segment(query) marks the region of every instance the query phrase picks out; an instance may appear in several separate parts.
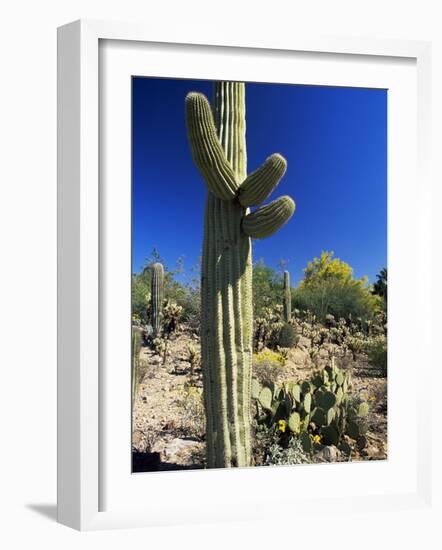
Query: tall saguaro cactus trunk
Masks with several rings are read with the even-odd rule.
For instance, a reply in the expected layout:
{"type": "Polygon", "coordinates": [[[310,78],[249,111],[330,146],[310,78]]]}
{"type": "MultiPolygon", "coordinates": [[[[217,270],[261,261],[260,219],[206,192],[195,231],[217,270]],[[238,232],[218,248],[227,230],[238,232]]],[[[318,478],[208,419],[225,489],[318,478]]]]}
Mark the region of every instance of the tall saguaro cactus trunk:
{"type": "Polygon", "coordinates": [[[290,275],[288,271],[284,271],[284,318],[286,322],[290,322],[291,318],[291,294],[290,279],[290,275]]]}
{"type": "Polygon", "coordinates": [[[154,263],[151,267],[151,313],[153,336],[155,338],[161,333],[162,313],[164,294],[164,269],[162,263],[154,263]]]}
{"type": "Polygon", "coordinates": [[[208,189],[205,211],[202,270],[201,339],[206,425],[207,467],[247,466],[251,464],[251,430],[250,419],[252,352],[252,264],[251,237],[260,238],[270,235],[288,220],[294,211],[294,202],[288,197],[282,197],[250,214],[249,207],[259,204],[269,195],[286,170],[285,160],[279,155],[272,155],[261,168],[247,177],[246,171],[245,110],[245,87],[243,83],[219,82],[215,84],[215,99],[213,113],[204,95],[192,92],[186,97],[186,113],[189,139],[194,160],[206,182],[208,189]]]}

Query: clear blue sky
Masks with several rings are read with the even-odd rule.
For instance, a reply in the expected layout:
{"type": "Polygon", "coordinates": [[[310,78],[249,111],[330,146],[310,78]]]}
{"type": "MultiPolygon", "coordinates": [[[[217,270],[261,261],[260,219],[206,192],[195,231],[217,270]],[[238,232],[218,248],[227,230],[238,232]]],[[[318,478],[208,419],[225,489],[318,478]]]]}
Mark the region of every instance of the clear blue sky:
{"type": "MultiPolygon", "coordinates": [[[[253,242],[254,261],[262,257],[267,264],[275,268],[281,258],[287,260],[293,287],[301,279],[307,262],[324,250],[333,250],[335,255],[352,265],[356,277],[368,276],[371,283],[387,261],[387,90],[253,83],[246,83],[246,108],[248,172],[254,171],[272,152],[280,152],[288,161],[288,170],[269,201],[284,193],[290,195],[296,202],[295,214],[285,227],[270,238],[253,242]]],[[[183,256],[187,279],[191,267],[199,263],[203,235],[203,218],[206,188],[200,175],[193,163],[187,141],[184,114],[184,99],[187,92],[194,90],[203,92],[212,100],[212,82],[134,77],[133,85],[133,272],[139,272],[153,248],[157,248],[169,268],[173,268],[178,257],[183,256]]]]}

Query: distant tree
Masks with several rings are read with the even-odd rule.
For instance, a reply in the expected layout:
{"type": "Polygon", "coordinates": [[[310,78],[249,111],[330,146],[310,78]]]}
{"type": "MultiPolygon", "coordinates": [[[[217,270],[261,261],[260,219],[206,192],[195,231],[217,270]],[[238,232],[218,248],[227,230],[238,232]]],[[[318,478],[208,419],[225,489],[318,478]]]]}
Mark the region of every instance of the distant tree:
{"type": "Polygon", "coordinates": [[[382,297],[386,306],[387,300],[387,281],[388,277],[387,268],[383,268],[377,275],[376,281],[373,285],[373,289],[372,291],[374,295],[377,295],[382,297]]]}
{"type": "Polygon", "coordinates": [[[304,279],[302,282],[303,285],[310,285],[321,284],[325,281],[333,280],[337,282],[346,283],[353,279],[353,269],[346,263],[337,258],[333,258],[335,252],[331,251],[322,251],[319,258],[315,257],[307,266],[304,270],[304,279]]]}
{"type": "Polygon", "coordinates": [[[312,311],[319,320],[324,320],[326,315],[330,314],[338,318],[360,317],[366,319],[373,317],[382,307],[379,298],[373,295],[367,278],[353,279],[353,270],[350,265],[338,258],[334,258],[334,253],[330,251],[323,251],[319,258],[314,258],[304,270],[304,278],[293,292],[293,304],[298,309],[312,311]]]}
{"type": "Polygon", "coordinates": [[[278,273],[273,269],[265,264],[263,259],[259,259],[253,266],[253,301],[254,313],[256,317],[259,317],[264,307],[270,307],[277,304],[282,304],[282,275],[278,273]]]}

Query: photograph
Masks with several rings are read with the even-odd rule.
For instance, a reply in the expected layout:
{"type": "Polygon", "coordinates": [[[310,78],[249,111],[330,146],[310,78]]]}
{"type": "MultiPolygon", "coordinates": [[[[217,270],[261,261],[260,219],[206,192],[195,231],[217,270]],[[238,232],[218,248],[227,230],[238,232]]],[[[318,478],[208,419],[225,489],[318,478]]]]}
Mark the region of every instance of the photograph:
{"type": "Polygon", "coordinates": [[[131,318],[127,327],[131,332],[132,473],[275,466],[387,460],[387,324],[387,139],[388,89],[260,82],[218,81],[132,76],[132,149],[131,318]]]}

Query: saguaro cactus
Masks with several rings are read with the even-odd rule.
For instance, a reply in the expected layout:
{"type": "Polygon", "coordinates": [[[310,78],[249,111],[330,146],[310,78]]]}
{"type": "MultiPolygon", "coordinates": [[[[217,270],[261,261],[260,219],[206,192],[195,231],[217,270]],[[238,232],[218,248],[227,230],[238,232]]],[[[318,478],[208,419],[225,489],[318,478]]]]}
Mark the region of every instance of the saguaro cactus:
{"type": "Polygon", "coordinates": [[[290,279],[290,275],[288,271],[284,271],[284,318],[286,322],[290,322],[291,318],[291,294],[290,279]]]}
{"type": "Polygon", "coordinates": [[[161,333],[162,312],[164,293],[164,269],[162,263],[154,263],[151,267],[152,272],[151,283],[151,314],[153,334],[153,338],[155,338],[161,333]]]}
{"type": "Polygon", "coordinates": [[[271,235],[289,219],[294,211],[294,203],[290,197],[282,197],[250,213],[249,207],[258,205],[268,197],[286,171],[286,161],[278,154],[274,154],[259,168],[247,177],[246,169],[245,112],[245,87],[244,83],[218,82],[214,88],[215,99],[213,115],[209,103],[204,95],[192,92],[186,96],[186,115],[189,141],[194,161],[205,180],[208,190],[205,211],[201,296],[201,343],[206,423],[207,467],[247,466],[251,464],[251,438],[250,417],[252,350],[252,267],[251,238],[261,238],[271,235]]]}

